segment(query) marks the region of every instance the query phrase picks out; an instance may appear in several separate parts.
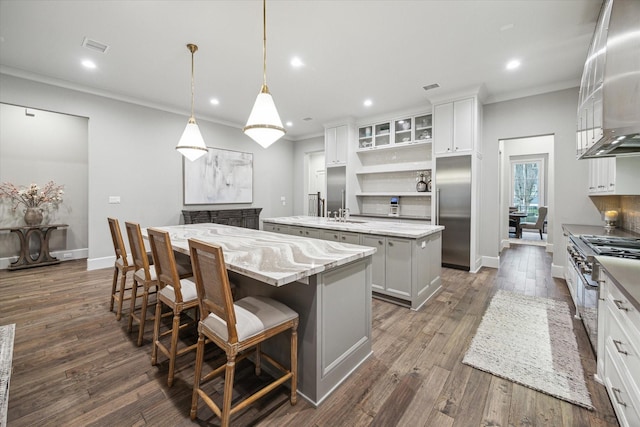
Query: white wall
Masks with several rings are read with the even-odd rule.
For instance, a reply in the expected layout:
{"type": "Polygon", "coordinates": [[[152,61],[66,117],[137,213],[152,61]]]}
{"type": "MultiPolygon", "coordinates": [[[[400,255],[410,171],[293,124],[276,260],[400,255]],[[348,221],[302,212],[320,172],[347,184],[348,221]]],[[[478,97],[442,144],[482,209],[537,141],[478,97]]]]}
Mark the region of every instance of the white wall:
{"type": "MultiPolygon", "coordinates": [[[[88,154],[89,176],[88,222],[89,266],[104,266],[112,262],[113,248],[108,231],[106,218],[113,215],[122,221],[129,220],[139,222],[142,226],[176,224],[181,221],[182,199],[182,158],[174,148],[187,122],[187,115],[177,114],[6,75],[0,75],[0,102],[89,117],[88,154]],[[108,204],[108,196],[121,196],[121,204],[108,204]]],[[[217,209],[251,207],[263,207],[261,217],[292,215],[292,204],[281,206],[280,196],[292,201],[294,176],[291,166],[294,162],[293,142],[283,139],[265,150],[243,134],[239,129],[202,120],[198,120],[205,142],[214,147],[254,153],[254,183],[252,204],[192,206],[186,208],[217,209]]]]}
{"type": "MultiPolygon", "coordinates": [[[[598,224],[600,220],[597,210],[588,198],[587,189],[588,166],[586,161],[578,161],[575,157],[575,136],[578,89],[574,88],[550,93],[497,103],[484,105],[483,150],[484,162],[481,180],[483,191],[480,214],[480,238],[482,255],[489,257],[497,257],[499,252],[500,227],[499,196],[499,159],[498,140],[553,134],[555,138],[554,156],[555,160],[555,211],[549,218],[549,224],[554,223],[552,238],[554,242],[562,242],[562,231],[561,224],[598,224]]],[[[553,256],[553,266],[563,266],[565,253],[561,250],[555,250],[553,256]]]]}

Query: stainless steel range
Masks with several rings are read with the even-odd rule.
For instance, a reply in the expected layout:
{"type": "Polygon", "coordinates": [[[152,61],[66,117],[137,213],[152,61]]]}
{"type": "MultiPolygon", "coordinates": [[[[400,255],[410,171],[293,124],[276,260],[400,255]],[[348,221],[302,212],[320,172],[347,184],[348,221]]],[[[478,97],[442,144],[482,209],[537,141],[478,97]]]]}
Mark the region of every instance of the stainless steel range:
{"type": "Polygon", "coordinates": [[[599,292],[600,267],[594,257],[599,256],[605,256],[620,257],[640,260],[640,238],[607,236],[585,235],[581,236],[571,236],[567,249],[570,263],[569,267],[575,272],[576,282],[575,289],[572,289],[576,310],[576,317],[582,320],[595,353],[597,350],[597,312],[599,292]]]}

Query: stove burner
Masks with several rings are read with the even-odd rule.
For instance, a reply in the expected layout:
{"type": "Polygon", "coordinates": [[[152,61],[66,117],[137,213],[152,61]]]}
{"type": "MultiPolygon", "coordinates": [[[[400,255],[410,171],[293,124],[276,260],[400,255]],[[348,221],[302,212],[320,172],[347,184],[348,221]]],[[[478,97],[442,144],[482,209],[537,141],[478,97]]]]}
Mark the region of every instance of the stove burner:
{"type": "Polygon", "coordinates": [[[625,248],[621,247],[601,246],[594,246],[593,249],[598,255],[612,256],[621,258],[636,259],[640,259],[640,249],[625,248]]]}
{"type": "Polygon", "coordinates": [[[588,245],[590,249],[594,251],[596,255],[601,255],[640,260],[640,238],[607,236],[585,235],[581,236],[581,240],[588,245]]]}

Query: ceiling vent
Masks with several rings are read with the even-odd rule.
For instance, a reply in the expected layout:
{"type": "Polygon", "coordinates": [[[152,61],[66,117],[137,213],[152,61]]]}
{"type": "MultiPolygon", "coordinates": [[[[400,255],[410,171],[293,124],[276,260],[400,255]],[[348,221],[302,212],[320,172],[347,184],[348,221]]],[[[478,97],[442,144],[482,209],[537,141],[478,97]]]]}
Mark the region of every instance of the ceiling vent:
{"type": "Polygon", "coordinates": [[[305,117],[307,118],[303,118],[303,121],[310,121],[314,120],[310,117],[305,117]]]}
{"type": "Polygon", "coordinates": [[[102,53],[106,53],[106,52],[109,48],[109,46],[103,43],[87,38],[89,37],[84,37],[82,44],[83,47],[102,53]]]}
{"type": "Polygon", "coordinates": [[[425,86],[423,86],[423,89],[426,91],[437,88],[441,87],[440,86],[439,84],[435,83],[436,84],[432,84],[425,86]]]}

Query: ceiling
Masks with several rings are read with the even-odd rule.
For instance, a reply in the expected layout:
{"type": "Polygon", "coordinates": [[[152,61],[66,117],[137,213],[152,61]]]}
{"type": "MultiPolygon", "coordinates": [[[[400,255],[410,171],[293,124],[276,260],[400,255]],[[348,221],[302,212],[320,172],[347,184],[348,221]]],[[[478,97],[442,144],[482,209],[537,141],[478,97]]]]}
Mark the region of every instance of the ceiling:
{"type": "MultiPolygon", "coordinates": [[[[428,108],[430,99],[484,84],[488,103],[577,86],[602,0],[391,1],[271,0],[267,2],[267,81],[283,122],[291,121],[286,138],[298,140],[323,133],[323,124],[349,117],[359,120],[404,110],[428,108]],[[504,68],[510,59],[519,59],[523,65],[512,72],[504,68]],[[295,69],[289,63],[297,55],[305,65],[295,69]],[[438,83],[441,87],[425,92],[422,86],[438,83]],[[371,107],[363,106],[364,99],[372,99],[371,107]]],[[[189,115],[191,58],[185,44],[194,43],[200,47],[195,56],[195,116],[242,128],[262,83],[262,2],[258,0],[212,1],[122,1],[0,0],[0,72],[64,86],[189,115]],[[104,54],[82,46],[85,37],[110,46],[104,54]],[[98,68],[89,71],[80,65],[83,59],[93,59],[98,68]],[[220,105],[211,105],[210,98],[217,98],[220,105]]]]}

